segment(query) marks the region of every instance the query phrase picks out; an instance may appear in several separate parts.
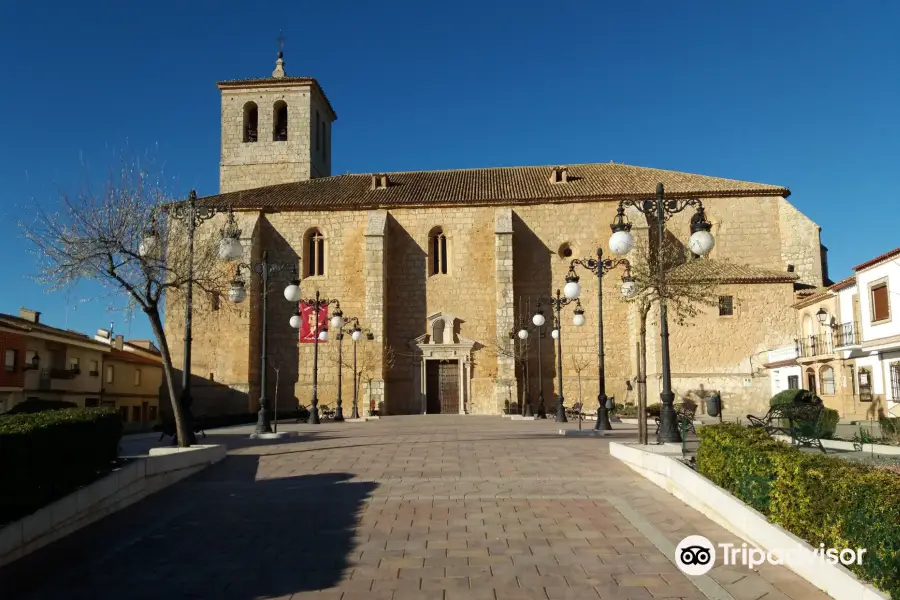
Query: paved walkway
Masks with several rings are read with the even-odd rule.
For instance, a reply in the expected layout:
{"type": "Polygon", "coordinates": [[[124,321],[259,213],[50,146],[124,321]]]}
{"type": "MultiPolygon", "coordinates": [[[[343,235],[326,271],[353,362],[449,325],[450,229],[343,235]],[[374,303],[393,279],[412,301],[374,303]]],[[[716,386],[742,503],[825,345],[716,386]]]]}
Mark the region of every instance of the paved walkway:
{"type": "MultiPolygon", "coordinates": [[[[710,597],[726,600],[816,600],[828,597],[783,567],[766,567],[756,572],[719,565],[704,578],[689,580],[670,561],[673,545],[689,534],[701,534],[716,542],[738,542],[735,537],[610,457],[605,439],[561,437],[552,421],[514,422],[495,417],[459,416],[388,417],[379,422],[281,426],[300,433],[295,439],[265,442],[249,441],[245,429],[221,430],[204,441],[228,444],[231,453],[225,461],[28,557],[0,573],[0,598],[92,599],[197,598],[244,600],[266,598],[366,600],[441,599],[700,599],[710,597]]],[[[636,428],[620,424],[613,438],[634,439],[636,428]]]]}

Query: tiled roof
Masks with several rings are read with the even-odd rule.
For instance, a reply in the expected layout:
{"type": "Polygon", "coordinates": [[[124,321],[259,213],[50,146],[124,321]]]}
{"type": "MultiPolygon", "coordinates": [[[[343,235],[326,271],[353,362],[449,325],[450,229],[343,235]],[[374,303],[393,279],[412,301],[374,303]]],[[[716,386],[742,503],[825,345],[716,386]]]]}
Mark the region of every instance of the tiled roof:
{"type": "Polygon", "coordinates": [[[26,319],[16,316],[0,313],[0,323],[19,328],[27,332],[35,331],[58,336],[65,337],[82,342],[90,343],[101,347],[106,345],[86,335],[74,331],[52,327],[41,323],[35,323],[26,319]]]}
{"type": "Polygon", "coordinates": [[[745,265],[738,264],[710,259],[696,259],[683,264],[671,270],[671,275],[681,278],[714,281],[722,284],[731,283],[791,283],[797,280],[798,276],[794,273],[785,272],[745,265]]]}
{"type": "Polygon", "coordinates": [[[134,352],[119,350],[115,348],[112,348],[106,360],[114,360],[124,362],[143,364],[151,365],[161,367],[161,362],[134,352]]]}
{"type": "Polygon", "coordinates": [[[657,183],[664,183],[667,197],[676,198],[698,197],[789,196],[789,190],[783,187],[649,168],[610,163],[568,165],[568,182],[550,183],[552,166],[505,167],[455,170],[387,173],[389,184],[387,188],[372,189],[372,174],[350,174],[269,186],[206,197],[199,201],[231,206],[236,209],[325,210],[389,208],[432,206],[558,203],[592,200],[611,200],[654,197],[657,183]]]}
{"type": "Polygon", "coordinates": [[[225,80],[217,83],[217,87],[221,90],[226,89],[236,89],[246,87],[269,87],[303,85],[309,85],[318,90],[332,115],[332,120],[337,120],[337,115],[326,95],[323,89],[316,79],[311,77],[282,77],[280,78],[270,77],[264,78],[256,78],[225,80]]]}
{"type": "Polygon", "coordinates": [[[831,285],[828,289],[832,291],[838,291],[847,288],[856,283],[856,276],[851,276],[831,285]]]}
{"type": "Polygon", "coordinates": [[[897,249],[892,250],[858,265],[852,268],[855,271],[859,271],[875,265],[892,257],[900,255],[900,248],[895,248],[897,249]]]}
{"type": "Polygon", "coordinates": [[[798,365],[796,357],[791,359],[787,359],[770,363],[766,363],[762,366],[768,369],[772,369],[784,367],[798,365]]]}

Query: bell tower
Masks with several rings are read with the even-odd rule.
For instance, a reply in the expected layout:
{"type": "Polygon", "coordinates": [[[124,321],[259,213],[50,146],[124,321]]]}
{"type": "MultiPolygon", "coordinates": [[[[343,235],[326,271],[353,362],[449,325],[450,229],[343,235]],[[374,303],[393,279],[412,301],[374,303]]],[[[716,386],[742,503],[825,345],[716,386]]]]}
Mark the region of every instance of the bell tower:
{"type": "Polygon", "coordinates": [[[221,132],[220,193],[224,193],[331,176],[331,156],[332,124],[338,117],[317,81],[309,77],[290,77],[285,73],[283,51],[279,51],[272,77],[224,81],[217,84],[221,94],[221,132]]]}

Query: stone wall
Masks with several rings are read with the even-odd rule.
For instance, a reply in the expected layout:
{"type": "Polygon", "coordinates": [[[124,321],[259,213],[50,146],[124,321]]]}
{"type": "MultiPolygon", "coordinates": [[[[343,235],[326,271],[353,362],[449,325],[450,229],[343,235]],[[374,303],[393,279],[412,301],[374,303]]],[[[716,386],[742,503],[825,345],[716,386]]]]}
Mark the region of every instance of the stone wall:
{"type": "MultiPolygon", "coordinates": [[[[699,306],[699,314],[687,324],[679,325],[670,317],[670,357],[674,390],[677,402],[686,396],[696,396],[711,391],[720,391],[726,415],[743,415],[766,410],[771,396],[768,371],[763,368],[768,351],[793,343],[795,327],[795,316],[791,304],[793,297],[792,283],[774,284],[730,284],[718,286],[712,294],[733,297],[734,316],[718,316],[718,306],[699,306]]],[[[661,361],[656,352],[648,356],[648,403],[658,402],[661,383],[661,361]]],[[[648,349],[658,347],[658,311],[653,309],[648,330],[648,349]]]]}
{"type": "MultiPolygon", "coordinates": [[[[537,300],[563,287],[571,259],[595,257],[598,244],[606,249],[616,202],[500,207],[485,206],[379,211],[240,213],[248,260],[260,260],[263,247],[269,250],[270,261],[298,264],[304,233],[315,226],[326,236],[327,274],[302,280],[303,297],[313,297],[317,288],[323,297],[339,299],[345,316],[357,316],[375,334],[374,347],[393,349],[394,361],[390,370],[378,360],[371,364],[372,381],[361,388],[388,414],[419,413],[421,405],[416,379],[422,361],[413,341],[427,332],[427,316],[441,311],[459,317],[457,335],[474,341],[470,412],[498,414],[509,395],[519,399],[522,385],[521,371],[512,390],[508,384],[509,374],[517,371],[508,355],[509,333],[521,315],[529,322],[537,300]],[[436,227],[441,227],[449,240],[449,272],[445,275],[428,274],[428,235],[436,227]]],[[[696,390],[701,385],[726,391],[726,408],[743,411],[769,397],[755,381],[766,350],[790,343],[795,328],[790,284],[736,286],[732,288],[738,313],[732,318],[703,315],[693,327],[672,327],[672,356],[677,392],[696,390]]],[[[195,395],[216,398],[205,410],[256,411],[259,373],[260,290],[254,283],[245,304],[213,311],[200,294],[195,299],[194,357],[195,395]]],[[[707,213],[718,229],[714,258],[783,271],[786,233],[780,230],[783,199],[736,198],[707,201],[707,213]]],[[[287,325],[295,309],[281,294],[291,275],[287,270],[272,278],[269,302],[269,397],[274,397],[275,365],[280,367],[279,408],[311,403],[313,346],[297,343],[298,332],[287,325]]],[[[586,325],[577,329],[572,323],[573,305],[563,308],[562,332],[564,397],[572,405],[580,396],[587,410],[595,410],[597,391],[597,278],[590,271],[579,269],[586,325]]],[[[626,381],[635,377],[637,327],[629,305],[620,297],[621,269],[604,276],[603,301],[607,394],[626,400],[626,381]]],[[[337,345],[334,337],[319,346],[318,394],[322,404],[334,404],[337,396],[337,345]]],[[[543,340],[542,367],[546,408],[552,413],[558,387],[556,347],[549,335],[553,320],[549,305],[544,305],[547,337],[543,340]]],[[[176,303],[166,309],[166,326],[176,367],[180,365],[184,315],[176,303]]],[[[658,331],[653,320],[648,329],[649,398],[658,397],[658,331]]],[[[806,244],[790,250],[797,266],[806,255],[811,266],[819,252],[817,229],[807,218],[806,244]]],[[[689,236],[690,209],[668,221],[668,230],[684,244],[689,236]]],[[[529,360],[531,399],[536,403],[538,383],[535,338],[532,334],[529,360]]],[[[636,237],[646,235],[644,216],[629,210],[636,237]]],[[[348,365],[341,382],[346,408],[353,391],[348,365]]],[[[217,232],[223,223],[219,217],[202,227],[217,232]]],[[[815,283],[815,271],[807,280],[815,283]]]]}

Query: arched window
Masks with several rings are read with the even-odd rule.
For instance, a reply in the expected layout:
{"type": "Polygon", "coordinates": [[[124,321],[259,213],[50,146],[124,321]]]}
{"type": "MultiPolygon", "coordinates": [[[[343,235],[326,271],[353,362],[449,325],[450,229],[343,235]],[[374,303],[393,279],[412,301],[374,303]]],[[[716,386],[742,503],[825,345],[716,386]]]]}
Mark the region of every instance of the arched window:
{"type": "Polygon", "coordinates": [[[811,392],[815,394],[817,388],[816,385],[816,378],[815,371],[812,367],[806,369],[806,389],[811,392]]]}
{"type": "Polygon", "coordinates": [[[319,230],[314,228],[308,231],[305,236],[304,245],[306,251],[305,264],[306,277],[321,276],[325,275],[325,239],[319,230]]]}
{"type": "Polygon", "coordinates": [[[273,107],[273,141],[287,141],[288,137],[288,113],[287,104],[282,100],[278,100],[273,107]]]}
{"type": "Polygon", "coordinates": [[[243,143],[256,142],[258,138],[258,106],[253,102],[247,102],[243,108],[243,143]]]}
{"type": "Polygon", "coordinates": [[[831,366],[826,365],[821,368],[819,373],[820,377],[820,395],[834,395],[836,391],[834,371],[831,366]]]}
{"type": "Polygon", "coordinates": [[[444,331],[445,325],[443,319],[438,319],[433,322],[432,343],[439,344],[444,344],[444,331]]]}
{"type": "Polygon", "coordinates": [[[431,275],[444,274],[448,274],[448,259],[449,247],[447,238],[442,229],[438,227],[431,230],[429,237],[429,257],[430,267],[429,271],[431,275]]]}

